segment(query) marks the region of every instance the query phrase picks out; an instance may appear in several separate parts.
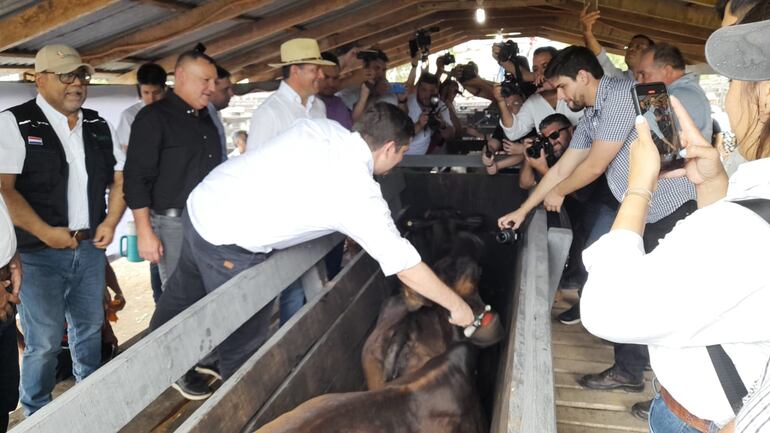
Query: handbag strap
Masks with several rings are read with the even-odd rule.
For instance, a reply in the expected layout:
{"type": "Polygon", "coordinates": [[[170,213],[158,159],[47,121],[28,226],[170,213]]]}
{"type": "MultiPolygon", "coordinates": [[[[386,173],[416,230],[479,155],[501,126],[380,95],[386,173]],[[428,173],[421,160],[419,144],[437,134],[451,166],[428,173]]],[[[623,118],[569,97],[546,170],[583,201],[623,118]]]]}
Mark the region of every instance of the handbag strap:
{"type": "MultiPolygon", "coordinates": [[[[740,377],[734,364],[721,345],[713,345],[707,347],[708,354],[713,364],[724,392],[735,414],[740,410],[743,404],[742,400],[748,393],[744,383],[740,377]]],[[[770,224],[770,200],[764,199],[751,199],[733,202],[753,211],[764,219],[770,224]]]]}

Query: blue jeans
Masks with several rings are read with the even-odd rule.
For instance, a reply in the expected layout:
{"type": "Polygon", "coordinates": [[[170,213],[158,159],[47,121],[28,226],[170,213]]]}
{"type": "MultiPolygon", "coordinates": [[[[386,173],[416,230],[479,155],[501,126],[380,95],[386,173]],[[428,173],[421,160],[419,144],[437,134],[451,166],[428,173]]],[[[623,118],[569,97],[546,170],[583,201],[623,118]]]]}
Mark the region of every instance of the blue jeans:
{"type": "Polygon", "coordinates": [[[285,288],[281,293],[279,297],[279,308],[280,326],[284,325],[292,316],[302,308],[305,303],[305,294],[300,280],[297,280],[285,288]]]}
{"type": "MultiPolygon", "coordinates": [[[[651,406],[648,421],[650,433],[700,433],[697,429],[691,427],[685,423],[673,413],[672,413],[663,400],[659,392],[653,400],[651,406]]],[[[717,433],[719,428],[712,422],[710,428],[710,433],[717,433]]]]}
{"type": "Polygon", "coordinates": [[[30,415],[51,401],[51,393],[55,385],[55,371],[66,321],[75,379],[79,382],[95,371],[101,364],[101,330],[104,318],[105,262],[104,250],[94,247],[90,240],[81,241],[77,249],[60,250],[48,248],[33,252],[21,253],[24,275],[21,291],[20,317],[26,344],[23,356],[23,367],[21,377],[20,398],[26,416],[30,415]]]}
{"type": "Polygon", "coordinates": [[[618,210],[603,203],[597,202],[587,204],[583,218],[587,227],[590,227],[585,243],[585,248],[587,248],[602,236],[610,231],[618,210]]]}

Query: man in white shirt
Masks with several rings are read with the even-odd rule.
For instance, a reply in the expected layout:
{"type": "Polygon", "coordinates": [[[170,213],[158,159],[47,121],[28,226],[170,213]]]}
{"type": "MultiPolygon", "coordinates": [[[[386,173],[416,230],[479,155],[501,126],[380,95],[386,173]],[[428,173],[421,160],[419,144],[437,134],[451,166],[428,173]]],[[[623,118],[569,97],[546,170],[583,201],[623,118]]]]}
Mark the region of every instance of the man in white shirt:
{"type": "Polygon", "coordinates": [[[217,75],[215,82],[215,89],[211,96],[207,108],[214,124],[218,131],[221,144],[222,154],[222,162],[228,159],[225,128],[220,113],[220,111],[228,107],[231,99],[234,94],[232,89],[231,76],[230,72],[219,65],[216,65],[217,75]]]}
{"type": "Polygon", "coordinates": [[[501,108],[500,124],[507,138],[512,141],[517,141],[528,134],[533,129],[537,128],[546,117],[558,113],[567,117],[572,125],[576,125],[583,114],[583,110],[573,111],[564,100],[558,98],[557,91],[543,77],[548,64],[558,51],[554,47],[549,46],[536,49],[533,55],[533,64],[534,84],[543,86],[540,92],[532,94],[524,103],[517,114],[513,114],[509,110],[503,109],[504,99],[497,86],[493,92],[494,96],[501,108]]]}
{"type": "MultiPolygon", "coordinates": [[[[283,132],[287,131],[297,119],[325,119],[327,115],[325,105],[316,95],[324,78],[322,66],[335,66],[335,63],[322,58],[317,42],[313,39],[300,38],[289,40],[281,45],[281,63],[269,65],[282,68],[284,80],[282,80],[277,91],[263,102],[253,113],[248,134],[247,148],[253,151],[283,132]]],[[[305,292],[298,281],[286,288],[280,299],[280,323],[285,323],[301,308],[305,301],[305,292]]]]}
{"type": "Polygon", "coordinates": [[[640,34],[634,35],[630,40],[626,49],[625,58],[628,70],[624,71],[615,66],[609,58],[606,51],[593,34],[593,26],[600,18],[600,10],[589,12],[587,8],[581,12],[580,18],[585,44],[596,56],[600,63],[606,75],[610,77],[616,77],[627,78],[636,81],[637,77],[639,64],[644,51],[655,45],[654,41],[646,35],[640,34]]]}
{"type": "MultiPolygon", "coordinates": [[[[169,281],[151,322],[151,327],[155,329],[239,273],[263,261],[272,250],[286,248],[337,231],[351,237],[379,262],[385,275],[397,274],[406,285],[450,311],[453,323],[463,326],[473,321],[473,314],[467,304],[438,279],[422,261],[413,246],[398,232],[373,174],[384,174],[400,162],[413,134],[413,123],[401,110],[387,103],[378,103],[366,111],[351,133],[332,120],[300,120],[287,132],[240,157],[229,160],[213,171],[189,196],[185,218],[185,239],[178,270],[169,281]],[[311,181],[296,175],[297,172],[316,173],[311,181]],[[249,197],[249,200],[232,200],[232,196],[249,197]],[[291,161],[292,170],[285,170],[286,161],[291,161]]],[[[222,375],[226,379],[265,341],[271,312],[271,302],[217,347],[222,375]]]]}
{"type": "Polygon", "coordinates": [[[104,317],[103,302],[105,278],[105,249],[112,240],[116,226],[125,210],[122,187],[124,154],[110,125],[93,110],[81,109],[94,68],[82,62],[78,53],[69,46],[56,44],[40,48],[35,59],[37,97],[0,114],[0,155],[0,189],[10,211],[25,272],[24,286],[21,295],[20,316],[26,344],[24,352],[20,392],[25,414],[30,415],[51,401],[55,380],[55,370],[66,320],[75,378],[79,382],[97,369],[101,362],[101,330],[104,317]],[[105,193],[109,189],[109,202],[105,204],[105,193]]]}
{"type": "Polygon", "coordinates": [[[434,133],[439,133],[444,140],[451,139],[455,133],[447,107],[439,97],[439,84],[438,77],[429,73],[423,73],[417,83],[417,90],[407,98],[407,105],[409,117],[415,122],[415,135],[407,151],[407,155],[423,155],[427,153],[434,133]]]}
{"type": "Polygon", "coordinates": [[[19,256],[16,250],[16,239],[10,215],[4,201],[0,194],[0,432],[6,432],[9,420],[9,413],[15,410],[18,403],[19,387],[19,371],[16,324],[15,317],[15,306],[20,303],[19,294],[21,283],[21,273],[22,269],[19,256]]]}
{"type": "Polygon", "coordinates": [[[131,127],[137,114],[143,107],[159,100],[165,96],[166,90],[166,80],[167,76],[166,72],[160,65],[153,63],[144,63],[137,71],[137,91],[140,101],[124,110],[121,114],[120,120],[116,131],[119,142],[124,151],[128,148],[131,127]]]}

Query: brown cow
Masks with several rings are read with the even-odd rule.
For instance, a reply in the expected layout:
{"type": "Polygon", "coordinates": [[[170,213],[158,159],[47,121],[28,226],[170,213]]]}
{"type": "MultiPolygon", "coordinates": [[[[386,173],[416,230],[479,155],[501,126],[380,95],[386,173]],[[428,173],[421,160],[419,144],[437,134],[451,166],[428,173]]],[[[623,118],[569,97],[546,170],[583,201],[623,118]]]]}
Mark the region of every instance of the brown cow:
{"type": "MultiPolygon", "coordinates": [[[[405,287],[402,294],[389,298],[384,304],[374,329],[365,343],[362,352],[362,365],[368,389],[373,390],[380,389],[388,382],[420,368],[433,358],[442,354],[453,344],[464,340],[461,329],[448,323],[448,314],[443,308],[433,305],[409,289],[405,287]]],[[[477,236],[467,232],[459,232],[455,240],[455,246],[452,253],[437,262],[434,267],[440,279],[468,302],[472,309],[477,313],[483,310],[484,304],[477,292],[477,288],[481,273],[478,261],[479,251],[483,250],[483,243],[477,236]]],[[[504,336],[502,327],[497,320],[487,334],[493,337],[485,339],[484,344],[471,340],[478,345],[485,346],[498,342],[504,336]]]]}
{"type": "Polygon", "coordinates": [[[311,399],[259,429],[256,433],[453,433],[482,433],[485,428],[475,386],[475,347],[461,343],[452,347],[443,354],[431,360],[420,369],[389,383],[379,390],[324,395],[311,399]]]}

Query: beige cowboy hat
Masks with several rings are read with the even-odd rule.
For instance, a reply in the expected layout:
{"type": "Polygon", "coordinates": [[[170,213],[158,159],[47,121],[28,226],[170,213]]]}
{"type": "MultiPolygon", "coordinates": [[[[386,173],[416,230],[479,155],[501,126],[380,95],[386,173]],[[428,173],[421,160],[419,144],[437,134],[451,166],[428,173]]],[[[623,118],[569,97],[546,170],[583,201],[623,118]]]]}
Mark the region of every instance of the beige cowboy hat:
{"type": "Polygon", "coordinates": [[[269,64],[270,67],[281,67],[294,64],[313,64],[325,66],[335,66],[335,63],[322,59],[318,44],[315,39],[303,38],[296,38],[283,43],[280,48],[281,59],[281,63],[273,64],[269,64]]]}

